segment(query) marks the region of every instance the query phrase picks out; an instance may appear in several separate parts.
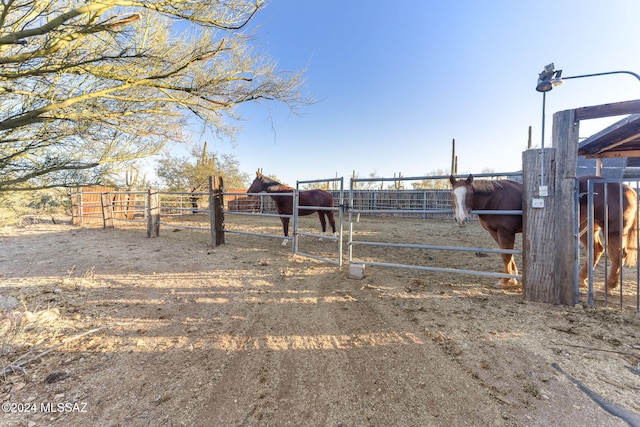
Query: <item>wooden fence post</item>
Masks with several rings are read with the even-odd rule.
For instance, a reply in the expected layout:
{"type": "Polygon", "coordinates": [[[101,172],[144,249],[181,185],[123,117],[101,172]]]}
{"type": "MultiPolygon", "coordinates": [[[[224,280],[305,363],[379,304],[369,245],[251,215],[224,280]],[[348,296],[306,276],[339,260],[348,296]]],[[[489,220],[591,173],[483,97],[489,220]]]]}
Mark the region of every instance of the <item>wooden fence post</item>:
{"type": "Polygon", "coordinates": [[[555,148],[545,148],[543,153],[543,149],[534,149],[523,152],[523,291],[525,300],[557,304],[554,266],[556,254],[555,221],[554,217],[556,200],[554,196],[555,178],[555,148]],[[548,186],[548,196],[540,196],[539,186],[548,186]],[[542,178],[542,169],[544,169],[544,178],[542,178]]]}
{"type": "Polygon", "coordinates": [[[576,278],[576,265],[579,251],[575,229],[578,210],[575,198],[579,122],[576,118],[576,110],[566,110],[555,113],[553,117],[553,144],[556,150],[556,176],[555,196],[557,200],[554,216],[555,220],[554,238],[556,242],[556,262],[554,266],[556,280],[558,303],[573,306],[577,301],[578,295],[575,290],[576,278]]]}
{"type": "Polygon", "coordinates": [[[70,190],[71,212],[72,218],[71,223],[74,225],[81,224],[81,217],[82,219],[81,212],[81,187],[70,187],[69,190],[70,190]]]}
{"type": "Polygon", "coordinates": [[[148,197],[147,210],[148,208],[147,219],[147,237],[150,238],[159,236],[160,222],[160,196],[159,192],[155,191],[148,190],[147,199],[148,197]]]}
{"type": "Polygon", "coordinates": [[[209,200],[210,222],[212,245],[215,246],[219,246],[225,243],[223,226],[224,222],[223,205],[223,179],[219,176],[209,176],[209,200]]]}
{"type": "Polygon", "coordinates": [[[83,196],[83,189],[84,188],[80,187],[79,192],[78,210],[79,214],[79,219],[78,224],[82,226],[83,224],[84,213],[83,196]]]}
{"type": "Polygon", "coordinates": [[[101,203],[102,212],[103,220],[103,228],[108,228],[106,227],[112,228],[114,227],[113,212],[113,206],[111,200],[111,193],[101,193],[100,197],[101,203]],[[110,225],[107,223],[110,222],[110,225]]]}
{"type": "Polygon", "coordinates": [[[523,154],[524,189],[523,198],[524,232],[523,251],[525,255],[523,278],[525,299],[555,304],[575,305],[578,296],[575,289],[578,252],[577,238],[575,229],[577,218],[577,206],[575,198],[575,181],[577,165],[578,127],[575,110],[567,110],[554,113],[553,130],[553,152],[548,154],[545,149],[545,164],[543,169],[537,154],[540,150],[528,150],[523,154]],[[548,196],[542,198],[538,193],[538,187],[542,181],[536,171],[545,171],[545,179],[548,189],[548,196]],[[534,207],[533,199],[537,199],[536,206],[543,204],[542,208],[534,207]]]}

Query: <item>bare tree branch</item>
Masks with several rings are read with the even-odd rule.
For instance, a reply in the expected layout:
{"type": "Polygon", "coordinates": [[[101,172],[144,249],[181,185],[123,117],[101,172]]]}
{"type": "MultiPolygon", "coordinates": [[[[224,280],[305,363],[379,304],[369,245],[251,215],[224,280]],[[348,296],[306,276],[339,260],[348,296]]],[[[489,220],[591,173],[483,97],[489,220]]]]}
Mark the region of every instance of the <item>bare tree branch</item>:
{"type": "Polygon", "coordinates": [[[287,104],[293,110],[311,102],[300,92],[304,86],[303,73],[277,71],[274,63],[262,52],[256,50],[254,37],[246,30],[252,19],[264,6],[261,0],[216,0],[212,1],[178,0],[106,0],[87,2],[83,0],[13,0],[0,3],[0,191],[49,187],[55,185],[75,185],[98,181],[118,163],[158,153],[167,143],[188,141],[193,117],[216,133],[232,137],[236,129],[227,120],[235,117],[234,107],[247,102],[275,101],[287,104]],[[180,27],[186,30],[181,35],[174,32],[180,27]]]}

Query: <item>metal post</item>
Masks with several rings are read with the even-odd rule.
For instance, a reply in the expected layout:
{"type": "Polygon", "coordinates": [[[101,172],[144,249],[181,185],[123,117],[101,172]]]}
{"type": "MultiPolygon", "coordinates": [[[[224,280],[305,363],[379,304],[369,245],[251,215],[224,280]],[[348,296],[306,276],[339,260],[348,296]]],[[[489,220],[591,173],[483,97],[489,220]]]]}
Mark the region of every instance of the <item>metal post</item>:
{"type": "Polygon", "coordinates": [[[343,233],[343,218],[344,196],[344,178],[341,176],[340,181],[339,203],[338,205],[339,209],[338,218],[339,225],[338,234],[338,265],[341,267],[343,264],[343,255],[342,251],[343,245],[342,239],[343,233]]]}
{"type": "Polygon", "coordinates": [[[298,250],[298,231],[297,233],[298,228],[299,206],[299,190],[295,189],[292,194],[293,198],[293,212],[292,210],[293,221],[292,242],[293,240],[292,247],[292,254],[294,257],[298,250]]]}
{"type": "MultiPolygon", "coordinates": [[[[542,114],[541,135],[542,133],[541,140],[541,162],[540,187],[545,186],[544,185],[544,176],[545,164],[544,160],[545,136],[545,126],[546,104],[546,92],[543,92],[542,114]]],[[[538,195],[541,196],[540,191],[541,191],[539,187],[538,195]]]]}

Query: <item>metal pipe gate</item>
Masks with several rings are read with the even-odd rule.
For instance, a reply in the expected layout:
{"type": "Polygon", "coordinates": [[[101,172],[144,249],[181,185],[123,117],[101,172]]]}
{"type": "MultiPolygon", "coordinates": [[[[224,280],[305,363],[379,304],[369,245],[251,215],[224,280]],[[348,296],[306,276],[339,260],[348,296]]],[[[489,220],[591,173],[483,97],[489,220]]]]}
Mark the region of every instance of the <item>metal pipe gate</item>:
{"type": "MultiPolygon", "coordinates": [[[[342,266],[343,262],[343,223],[344,191],[343,178],[336,178],[332,179],[325,179],[306,181],[297,181],[296,188],[293,192],[273,193],[246,193],[246,196],[255,196],[260,197],[260,206],[264,206],[263,197],[280,196],[293,197],[293,209],[291,215],[267,213],[260,211],[259,213],[225,210],[225,215],[265,216],[266,217],[289,218],[292,220],[292,232],[290,236],[286,238],[282,235],[265,234],[238,230],[225,229],[224,232],[227,233],[279,239],[292,241],[292,256],[303,256],[342,266]],[[337,206],[334,199],[334,207],[330,208],[318,206],[304,206],[305,209],[324,210],[331,210],[338,213],[337,218],[335,218],[337,236],[311,233],[300,230],[299,225],[299,188],[301,184],[324,183],[332,183],[336,183],[339,187],[337,206]],[[336,259],[332,259],[319,256],[300,250],[300,236],[307,236],[336,241],[337,245],[336,259]]],[[[237,193],[223,193],[224,196],[230,195],[237,196],[237,193]]]]}
{"type": "MultiPolygon", "coordinates": [[[[513,250],[451,246],[426,245],[402,243],[390,243],[354,240],[354,215],[357,222],[362,214],[378,214],[382,213],[393,214],[437,214],[451,214],[452,208],[440,209],[392,209],[374,210],[363,208],[354,208],[354,202],[353,197],[356,183],[387,181],[419,181],[428,177],[403,177],[397,178],[351,179],[349,208],[348,258],[349,264],[357,264],[422,270],[446,273],[453,273],[475,275],[489,277],[522,279],[522,275],[512,275],[504,273],[426,266],[358,260],[354,255],[354,246],[373,246],[454,251],[466,251],[503,254],[522,254],[522,250],[513,250]]],[[[498,211],[471,211],[472,214],[522,214],[522,210],[500,210],[498,211]]],[[[427,178],[449,179],[448,176],[427,178]]]]}
{"type": "MultiPolygon", "coordinates": [[[[608,231],[609,216],[608,193],[615,190],[609,187],[613,184],[629,184],[638,194],[639,181],[606,179],[588,180],[587,185],[588,189],[586,194],[577,194],[577,197],[587,197],[587,227],[583,230],[579,230],[579,224],[576,225],[576,235],[588,233],[586,253],[586,261],[589,267],[593,265],[594,256],[594,221],[595,213],[594,198],[596,193],[593,186],[597,183],[603,183],[604,215],[604,228],[601,232],[601,239],[604,245],[604,252],[601,258],[604,262],[604,277],[605,283],[604,304],[608,306],[610,297],[606,283],[609,267],[609,256],[608,231]]],[[[640,311],[640,263],[636,263],[634,279],[625,285],[623,264],[621,247],[619,253],[614,255],[619,257],[621,266],[619,278],[619,307],[622,308],[625,304],[623,290],[635,290],[635,305],[636,311],[640,311]]],[[[588,268],[587,285],[587,298],[589,306],[594,306],[595,281],[594,274],[596,266],[588,268]]],[[[622,185],[616,185],[618,188],[619,216],[616,220],[623,224],[623,210],[622,185]]],[[[640,223],[640,207],[636,212],[636,228],[640,223]]],[[[578,295],[579,285],[578,273],[575,277],[576,296],[578,295]]],[[[579,256],[576,262],[576,272],[580,267],[579,256]]],[[[635,239],[640,240],[640,231],[638,232],[635,239]]],[[[579,202],[575,206],[579,211],[579,202]]],[[[640,248],[640,241],[635,242],[640,248]]],[[[575,216],[579,218],[579,213],[575,216]]]]}

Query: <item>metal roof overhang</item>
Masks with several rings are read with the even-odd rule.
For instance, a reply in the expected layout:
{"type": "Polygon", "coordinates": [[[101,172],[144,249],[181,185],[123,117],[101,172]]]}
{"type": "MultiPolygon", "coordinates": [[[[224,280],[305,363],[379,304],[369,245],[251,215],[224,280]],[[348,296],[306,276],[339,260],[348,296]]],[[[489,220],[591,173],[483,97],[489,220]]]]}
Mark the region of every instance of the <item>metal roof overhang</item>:
{"type": "Polygon", "coordinates": [[[640,100],[590,107],[576,108],[576,120],[604,117],[616,115],[630,114],[630,115],[586,139],[578,144],[578,155],[590,158],[640,157],[640,100]]]}

